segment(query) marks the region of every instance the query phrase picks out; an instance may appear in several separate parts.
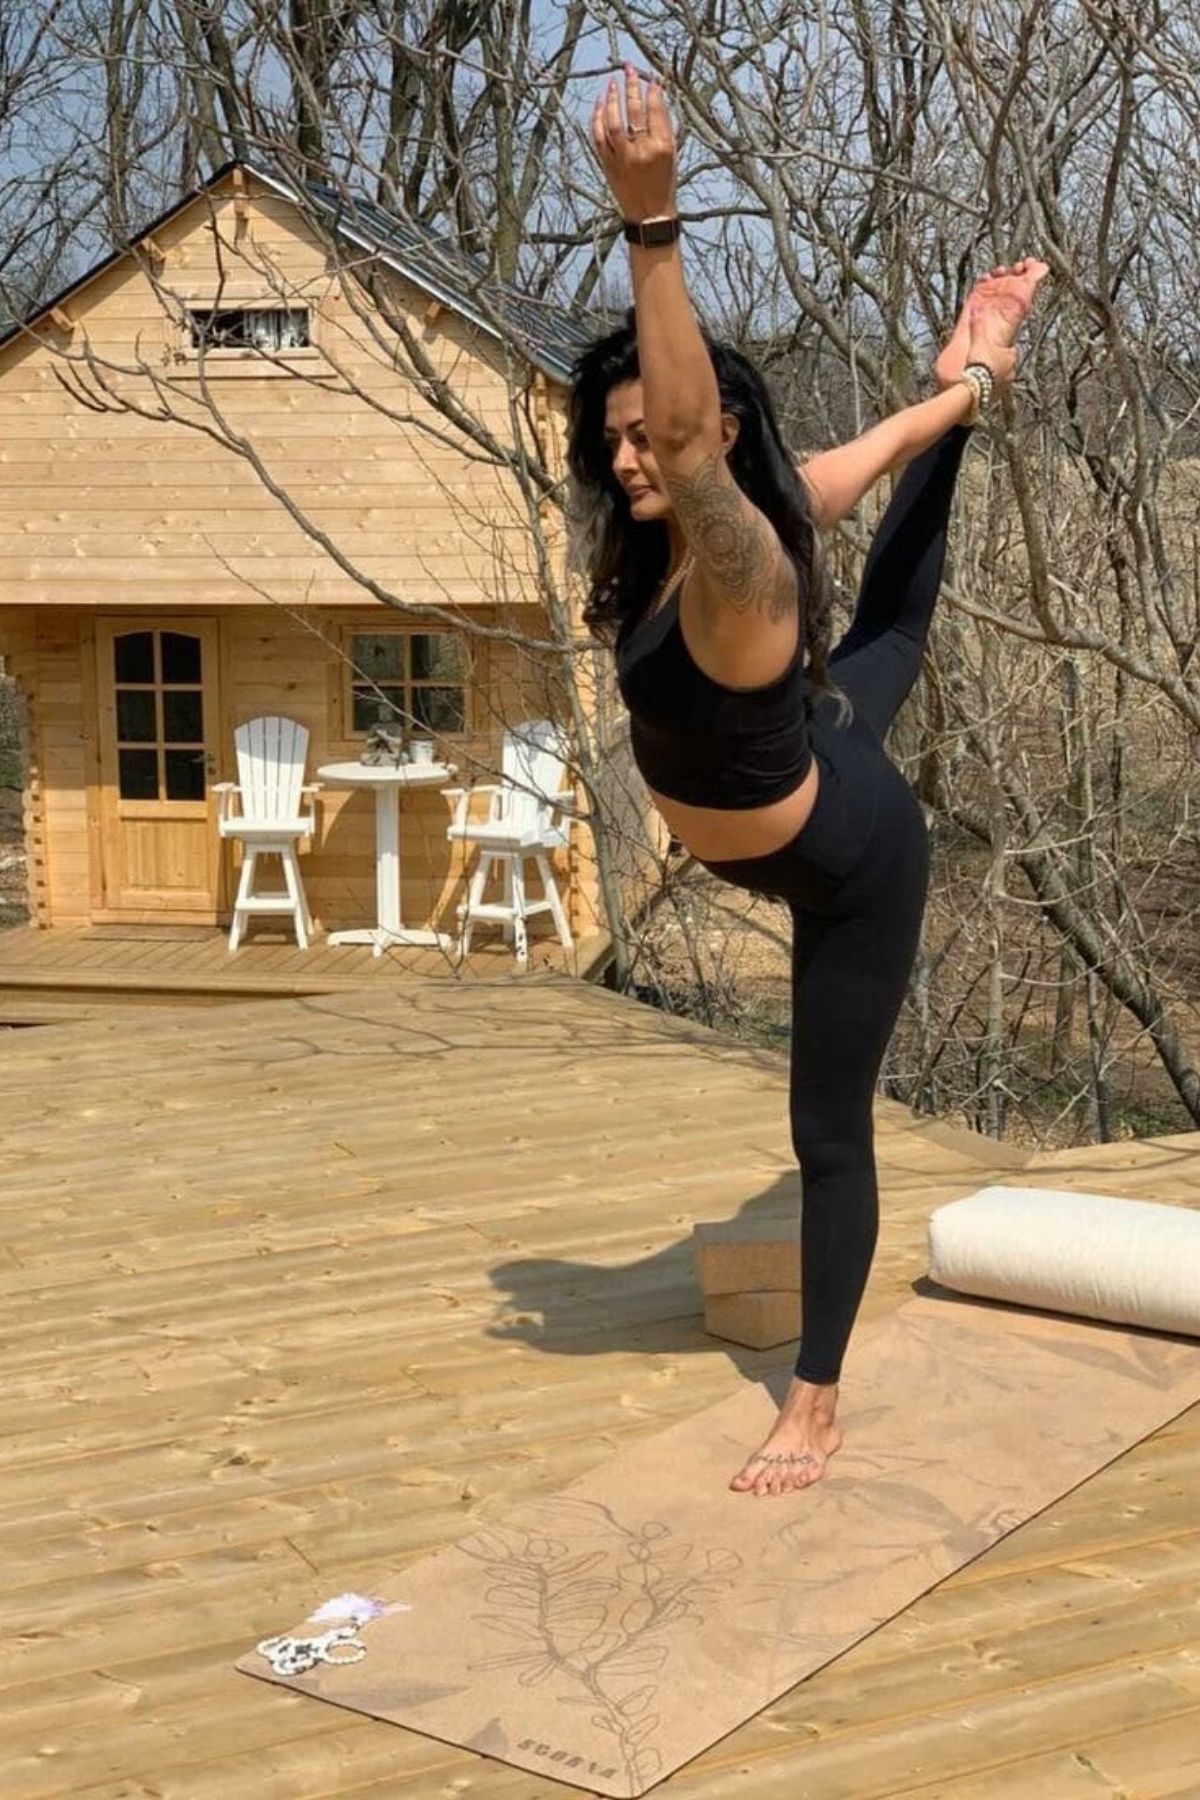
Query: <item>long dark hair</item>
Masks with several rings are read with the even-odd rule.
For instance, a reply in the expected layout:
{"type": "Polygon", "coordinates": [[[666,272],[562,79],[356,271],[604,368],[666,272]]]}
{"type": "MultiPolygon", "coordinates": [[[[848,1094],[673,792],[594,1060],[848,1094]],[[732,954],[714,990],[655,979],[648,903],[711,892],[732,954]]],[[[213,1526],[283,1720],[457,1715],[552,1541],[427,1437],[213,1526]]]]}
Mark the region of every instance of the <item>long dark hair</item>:
{"type": "MultiPolygon", "coordinates": [[[[633,308],[624,325],[590,344],[575,361],[569,404],[568,464],[572,481],[571,507],[575,557],[590,583],[582,618],[594,637],[611,647],[624,619],[641,615],[660,586],[668,567],[669,541],[664,522],[634,523],[627,495],[614,474],[610,449],[604,439],[606,400],[612,387],[641,377],[633,308]]],[[[826,673],[832,630],[832,594],[818,550],[809,498],[783,439],[770,393],[759,371],[742,352],[704,336],[719,386],[721,410],[736,417],[739,429],[727,463],[739,487],[771,522],[797,573],[810,678],[816,691],[841,695],[826,673]]]]}

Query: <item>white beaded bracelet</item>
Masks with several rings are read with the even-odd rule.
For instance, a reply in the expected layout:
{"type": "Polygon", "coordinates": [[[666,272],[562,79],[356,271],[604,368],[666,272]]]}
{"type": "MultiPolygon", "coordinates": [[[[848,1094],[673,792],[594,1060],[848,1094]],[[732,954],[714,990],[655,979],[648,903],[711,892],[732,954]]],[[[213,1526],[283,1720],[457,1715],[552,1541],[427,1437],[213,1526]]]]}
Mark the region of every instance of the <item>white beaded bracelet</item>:
{"type": "Polygon", "coordinates": [[[991,404],[995,389],[995,379],[991,370],[983,363],[973,363],[967,365],[959,379],[970,390],[974,397],[974,404],[967,421],[969,425],[975,425],[978,421],[982,411],[991,404]]]}

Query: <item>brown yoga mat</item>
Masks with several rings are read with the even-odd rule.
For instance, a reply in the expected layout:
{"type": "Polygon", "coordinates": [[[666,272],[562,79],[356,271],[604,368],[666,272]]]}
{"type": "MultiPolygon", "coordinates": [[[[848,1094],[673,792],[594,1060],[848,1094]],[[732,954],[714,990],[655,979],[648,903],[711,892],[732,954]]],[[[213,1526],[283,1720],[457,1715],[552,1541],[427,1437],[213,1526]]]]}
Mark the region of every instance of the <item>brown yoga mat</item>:
{"type": "MultiPolygon", "coordinates": [[[[727,1480],[772,1424],[777,1405],[757,1384],[619,1454],[558,1494],[524,1503],[436,1554],[414,1562],[368,1600],[387,1609],[327,1643],[328,1660],[294,1674],[314,1652],[271,1639],[271,1656],[252,1649],[238,1669],[562,1781],[606,1795],[638,1796],[1200,1397],[1200,1343],[940,1296],[913,1300],[856,1336],[847,1365],[841,1413],[847,1444],[822,1482],[802,1494],[760,1499],[727,1491],[727,1480]]],[[[310,1639],[338,1628],[326,1617],[289,1634],[310,1639]]]]}

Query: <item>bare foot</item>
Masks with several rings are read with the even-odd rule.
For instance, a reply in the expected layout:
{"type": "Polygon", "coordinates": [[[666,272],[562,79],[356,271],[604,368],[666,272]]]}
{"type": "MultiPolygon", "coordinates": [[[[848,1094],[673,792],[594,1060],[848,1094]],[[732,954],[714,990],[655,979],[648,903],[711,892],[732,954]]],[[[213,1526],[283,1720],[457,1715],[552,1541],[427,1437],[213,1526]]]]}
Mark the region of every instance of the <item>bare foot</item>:
{"type": "MultiPolygon", "coordinates": [[[[1049,272],[1048,265],[1035,259],[1023,259],[1012,265],[999,265],[977,280],[970,291],[949,340],[932,366],[935,378],[942,389],[953,385],[960,377],[967,362],[975,357],[992,365],[993,354],[1010,348],[1039,288],[1049,272]]],[[[1014,359],[996,354],[994,359],[1001,367],[998,373],[1014,364],[1014,359]]]]}
{"type": "Polygon", "coordinates": [[[970,316],[970,354],[977,349],[1011,349],[1033,303],[1036,293],[1051,270],[1028,255],[1010,268],[995,270],[974,285],[967,305],[970,316]]]}
{"type": "Polygon", "coordinates": [[[966,364],[971,327],[971,310],[972,302],[981,284],[978,280],[969,293],[957,319],[951,336],[933,364],[933,374],[939,386],[944,389],[954,385],[962,374],[966,364]]]}
{"type": "Polygon", "coordinates": [[[753,1492],[756,1496],[782,1494],[798,1491],[816,1482],[824,1475],[827,1461],[841,1447],[842,1437],[834,1419],[837,1397],[837,1386],[815,1386],[793,1378],[776,1423],[761,1449],[751,1456],[729,1485],[735,1492],[753,1492]]]}

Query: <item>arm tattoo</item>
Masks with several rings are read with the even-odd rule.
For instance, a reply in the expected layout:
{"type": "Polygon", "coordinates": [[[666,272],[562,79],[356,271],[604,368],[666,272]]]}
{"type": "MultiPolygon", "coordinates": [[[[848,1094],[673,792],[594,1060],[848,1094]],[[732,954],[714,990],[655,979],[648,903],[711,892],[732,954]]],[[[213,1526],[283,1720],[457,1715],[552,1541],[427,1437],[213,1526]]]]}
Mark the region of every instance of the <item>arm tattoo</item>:
{"type": "Polygon", "coordinates": [[[739,488],[721,454],[707,458],[687,475],[662,472],[682,530],[702,570],[720,591],[721,597],[736,613],[766,612],[774,623],[782,619],[796,600],[790,561],[783,552],[773,527],[739,488]]]}

